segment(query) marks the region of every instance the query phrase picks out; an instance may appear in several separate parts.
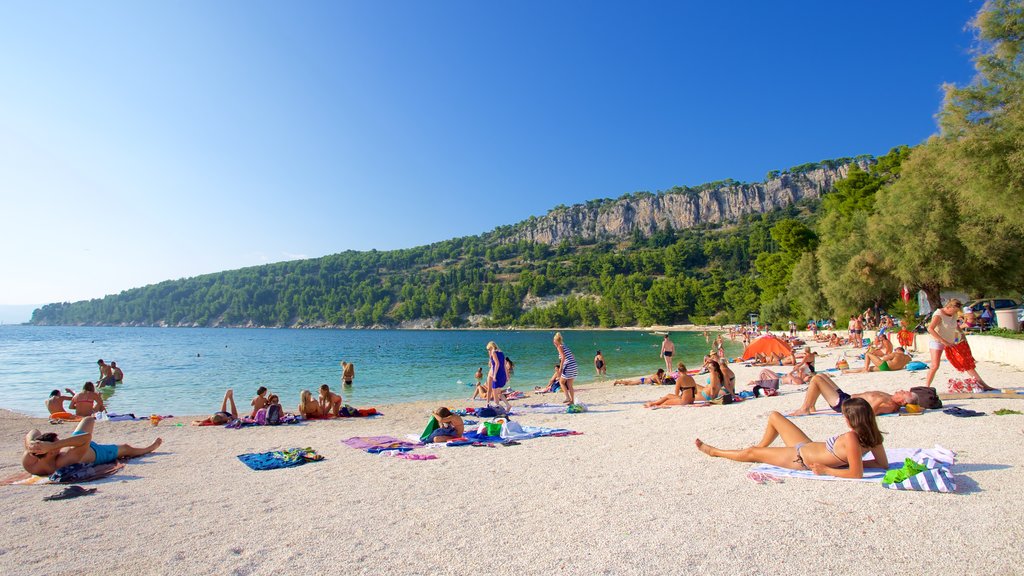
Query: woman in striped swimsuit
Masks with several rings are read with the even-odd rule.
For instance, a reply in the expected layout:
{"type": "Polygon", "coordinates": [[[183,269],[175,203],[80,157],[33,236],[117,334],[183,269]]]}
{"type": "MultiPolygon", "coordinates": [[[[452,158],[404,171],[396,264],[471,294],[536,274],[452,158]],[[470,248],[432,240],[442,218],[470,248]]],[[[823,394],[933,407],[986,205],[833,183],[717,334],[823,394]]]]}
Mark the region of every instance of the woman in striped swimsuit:
{"type": "Polygon", "coordinates": [[[560,376],[560,384],[566,396],[566,404],[575,404],[575,400],[573,382],[578,374],[578,369],[577,364],[571,351],[564,343],[560,332],[554,335],[553,339],[553,343],[559,354],[560,376]]]}

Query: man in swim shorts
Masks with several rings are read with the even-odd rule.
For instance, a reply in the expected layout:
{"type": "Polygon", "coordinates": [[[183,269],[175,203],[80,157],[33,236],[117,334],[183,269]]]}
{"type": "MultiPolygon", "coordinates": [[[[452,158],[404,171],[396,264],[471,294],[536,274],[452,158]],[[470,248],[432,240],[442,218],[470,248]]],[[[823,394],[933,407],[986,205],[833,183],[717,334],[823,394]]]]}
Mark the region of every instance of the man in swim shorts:
{"type": "Polygon", "coordinates": [[[911,361],[911,357],[905,353],[904,347],[897,347],[892,353],[884,355],[869,353],[865,354],[865,367],[858,372],[869,372],[875,370],[882,372],[901,370],[911,361]]]}
{"type": "Polygon", "coordinates": [[[842,403],[851,398],[862,398],[868,402],[876,415],[896,412],[901,406],[918,401],[915,393],[901,390],[890,394],[879,391],[869,391],[852,395],[843,392],[827,374],[817,374],[810,380],[802,406],[787,414],[791,416],[806,415],[815,411],[815,405],[819,396],[823,398],[835,412],[842,412],[842,403]]]}
{"type": "Polygon", "coordinates": [[[101,376],[97,382],[98,387],[114,386],[116,383],[112,368],[105,363],[103,359],[99,359],[97,362],[101,376]]]}
{"type": "Polygon", "coordinates": [[[661,355],[663,356],[666,366],[665,371],[672,371],[672,359],[675,349],[674,343],[670,339],[668,334],[665,334],[661,348],[661,355]]]}
{"type": "Polygon", "coordinates": [[[31,474],[47,476],[64,467],[79,463],[90,464],[102,464],[111,463],[120,458],[140,456],[155,451],[161,444],[163,439],[157,438],[150,446],[138,448],[125,444],[99,444],[92,441],[92,434],[96,418],[86,417],[79,424],[71,436],[65,439],[59,439],[55,433],[42,434],[38,429],[31,430],[24,439],[25,450],[22,461],[23,468],[31,474]]]}

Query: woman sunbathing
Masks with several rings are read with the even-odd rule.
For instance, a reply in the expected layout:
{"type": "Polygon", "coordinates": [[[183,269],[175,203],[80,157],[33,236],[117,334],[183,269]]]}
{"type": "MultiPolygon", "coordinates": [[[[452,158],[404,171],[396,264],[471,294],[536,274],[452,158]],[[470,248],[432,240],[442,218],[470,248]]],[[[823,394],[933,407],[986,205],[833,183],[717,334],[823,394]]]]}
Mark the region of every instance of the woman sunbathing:
{"type": "Polygon", "coordinates": [[[211,416],[203,420],[192,421],[192,425],[197,426],[224,425],[238,418],[238,412],[234,401],[232,389],[227,389],[222,402],[221,410],[215,413],[211,416]],[[227,409],[230,402],[230,413],[227,409]]]}
{"type": "Polygon", "coordinates": [[[34,429],[27,434],[24,440],[24,452],[22,462],[24,469],[31,474],[47,476],[64,467],[79,463],[88,464],[105,464],[115,462],[118,458],[140,456],[155,451],[161,444],[163,439],[157,438],[149,447],[137,448],[126,444],[114,445],[103,445],[92,442],[92,435],[95,422],[95,417],[84,417],[71,436],[63,440],[59,439],[56,433],[43,433],[34,429]]]}
{"type": "Polygon", "coordinates": [[[664,383],[665,375],[665,369],[659,368],[656,373],[641,377],[629,379],[622,379],[614,381],[613,386],[621,385],[625,386],[649,384],[656,385],[660,385],[664,383]]]}
{"type": "Polygon", "coordinates": [[[673,393],[665,396],[657,400],[645,403],[643,407],[655,409],[663,407],[674,406],[689,405],[694,403],[695,392],[698,387],[693,378],[687,374],[685,366],[681,366],[681,377],[677,380],[668,377],[665,383],[674,385],[673,393]]]}
{"type": "Polygon", "coordinates": [[[752,447],[740,450],[724,450],[716,448],[696,439],[695,443],[698,449],[712,457],[721,457],[741,462],[763,463],[795,470],[809,470],[818,475],[829,475],[842,478],[862,478],[864,468],[888,468],[888,461],[883,445],[883,440],[870,404],[861,398],[850,398],[841,405],[844,419],[851,431],[833,436],[822,442],[814,442],[792,422],[776,411],[770,412],[767,426],[761,441],[752,447]],[[770,447],[775,439],[781,436],[785,447],[770,447]],[[875,458],[865,461],[862,457],[870,451],[875,458]]]}

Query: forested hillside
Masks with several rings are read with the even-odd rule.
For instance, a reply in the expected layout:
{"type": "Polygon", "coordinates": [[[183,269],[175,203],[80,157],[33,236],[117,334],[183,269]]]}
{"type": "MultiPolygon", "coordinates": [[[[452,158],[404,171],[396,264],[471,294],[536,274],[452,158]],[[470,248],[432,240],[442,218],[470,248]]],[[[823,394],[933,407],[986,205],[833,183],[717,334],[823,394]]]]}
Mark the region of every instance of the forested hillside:
{"type": "MultiPolygon", "coordinates": [[[[855,159],[845,158],[810,164],[771,173],[763,186],[726,181],[695,188],[679,188],[657,194],[641,193],[575,207],[556,207],[549,215],[601,205],[616,206],[678,195],[693,198],[713,191],[717,202],[735,206],[729,195],[738,189],[747,199],[765,189],[782,192],[781,199],[760,192],[760,198],[786,207],[761,214],[746,214],[737,221],[702,223],[684,230],[674,230],[669,222],[652,231],[650,222],[639,221],[598,238],[582,229],[554,245],[520,238],[524,229],[536,228],[538,219],[499,228],[486,235],[458,238],[422,247],[392,251],[346,252],[314,259],[273,264],[161,283],[90,301],[46,305],[32,314],[34,324],[83,324],[205,326],[343,326],[354,327],[426,325],[445,328],[469,325],[578,326],[623,326],[703,320],[739,320],[759,310],[761,291],[772,291],[777,276],[755,268],[761,254],[782,254],[777,259],[789,265],[799,252],[813,247],[812,224],[824,185],[843,177],[855,159]]],[[[866,166],[870,157],[856,158],[866,166]]]]}

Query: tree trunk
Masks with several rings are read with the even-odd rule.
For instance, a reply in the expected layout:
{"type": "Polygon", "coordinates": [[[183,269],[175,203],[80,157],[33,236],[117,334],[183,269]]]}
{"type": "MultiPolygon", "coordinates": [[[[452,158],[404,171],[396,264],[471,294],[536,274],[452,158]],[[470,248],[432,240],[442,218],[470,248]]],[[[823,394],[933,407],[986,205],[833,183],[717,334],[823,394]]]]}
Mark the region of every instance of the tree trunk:
{"type": "Polygon", "coordinates": [[[929,304],[934,311],[942,307],[940,292],[940,285],[928,283],[930,284],[921,285],[919,289],[924,291],[929,304]]]}

